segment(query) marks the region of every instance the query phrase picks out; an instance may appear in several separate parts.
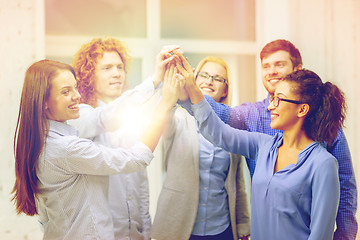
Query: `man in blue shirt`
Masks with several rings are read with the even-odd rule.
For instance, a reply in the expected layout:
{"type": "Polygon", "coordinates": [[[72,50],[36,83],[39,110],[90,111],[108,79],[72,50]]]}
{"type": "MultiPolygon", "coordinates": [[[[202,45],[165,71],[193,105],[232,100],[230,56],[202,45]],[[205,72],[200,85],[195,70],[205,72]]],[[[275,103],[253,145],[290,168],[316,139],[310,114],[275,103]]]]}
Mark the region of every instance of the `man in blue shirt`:
{"type": "MultiPolygon", "coordinates": [[[[290,42],[282,39],[273,41],[265,45],[260,54],[262,73],[262,79],[264,86],[269,93],[267,98],[262,101],[251,103],[246,103],[232,108],[224,104],[218,103],[208,96],[205,96],[215,112],[224,122],[235,128],[246,130],[252,132],[260,132],[272,135],[279,131],[270,128],[270,112],[267,108],[269,104],[268,98],[273,95],[277,84],[284,77],[291,72],[302,69],[302,59],[299,50],[290,42]]],[[[337,138],[331,143],[326,146],[328,151],[338,159],[339,170],[340,190],[340,199],[336,222],[337,227],[333,238],[337,240],[344,239],[348,239],[355,240],[357,231],[357,222],[355,216],[357,208],[357,193],[356,184],[351,157],[347,141],[341,128],[338,133],[337,138]]],[[[247,163],[252,177],[255,166],[255,161],[251,159],[247,159],[247,163]]]]}

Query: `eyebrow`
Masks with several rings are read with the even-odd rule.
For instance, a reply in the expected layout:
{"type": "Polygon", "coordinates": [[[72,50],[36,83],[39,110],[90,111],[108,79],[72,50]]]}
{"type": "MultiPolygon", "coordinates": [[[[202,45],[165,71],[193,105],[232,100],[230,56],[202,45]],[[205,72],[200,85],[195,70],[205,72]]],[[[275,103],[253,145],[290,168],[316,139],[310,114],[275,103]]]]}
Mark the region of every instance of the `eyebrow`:
{"type": "MultiPolygon", "coordinates": [[[[283,63],[287,63],[287,61],[285,60],[281,60],[279,61],[275,61],[274,64],[283,63]]],[[[261,65],[270,65],[270,63],[268,62],[264,62],[266,63],[262,63],[261,65]]]]}

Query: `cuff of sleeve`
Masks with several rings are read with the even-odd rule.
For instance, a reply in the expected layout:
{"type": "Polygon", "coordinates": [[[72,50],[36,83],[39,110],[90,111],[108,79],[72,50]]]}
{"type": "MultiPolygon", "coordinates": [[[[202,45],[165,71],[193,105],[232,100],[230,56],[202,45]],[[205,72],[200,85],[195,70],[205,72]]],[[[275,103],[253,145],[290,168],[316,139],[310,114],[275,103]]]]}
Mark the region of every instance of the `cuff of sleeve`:
{"type": "Polygon", "coordinates": [[[194,114],[194,116],[198,122],[202,122],[206,119],[207,119],[212,110],[210,106],[206,100],[205,101],[205,97],[202,101],[196,104],[193,104],[191,107],[194,114]]]}
{"type": "Polygon", "coordinates": [[[154,157],[154,155],[152,151],[143,143],[141,142],[137,142],[133,147],[134,150],[142,156],[143,156],[143,160],[145,161],[147,165],[149,165],[151,161],[154,157]]]}
{"type": "Polygon", "coordinates": [[[239,238],[250,235],[250,224],[248,223],[240,223],[242,224],[237,224],[237,230],[238,236],[239,238]]]}

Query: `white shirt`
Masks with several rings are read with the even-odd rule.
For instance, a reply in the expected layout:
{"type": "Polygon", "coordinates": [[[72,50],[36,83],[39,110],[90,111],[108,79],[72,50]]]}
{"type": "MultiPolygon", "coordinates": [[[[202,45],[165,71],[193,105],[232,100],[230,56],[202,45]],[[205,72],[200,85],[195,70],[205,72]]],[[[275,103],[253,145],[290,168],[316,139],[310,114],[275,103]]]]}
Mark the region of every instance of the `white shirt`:
{"type": "MultiPolygon", "coordinates": [[[[140,136],[142,128],[135,124],[135,126],[124,126],[114,131],[109,126],[116,122],[121,122],[122,114],[126,115],[131,114],[126,110],[133,110],[144,106],[144,103],[151,98],[154,93],[154,87],[151,79],[148,79],[134,89],[124,92],[119,98],[108,104],[98,100],[98,107],[94,108],[86,104],[80,104],[80,118],[68,122],[79,130],[79,136],[91,139],[95,142],[111,147],[115,147],[119,146],[127,148],[131,147],[137,140],[140,136]]],[[[110,176],[109,185],[109,199],[110,211],[113,218],[115,237],[118,240],[122,239],[143,240],[148,240],[151,226],[151,218],[149,212],[149,189],[146,169],[134,173],[114,175],[110,176]]]]}
{"type": "Polygon", "coordinates": [[[89,140],[77,137],[77,131],[72,127],[64,123],[49,120],[49,130],[45,145],[39,157],[36,170],[39,190],[37,206],[39,211],[39,220],[43,227],[44,233],[44,239],[104,239],[108,240],[114,239],[114,234],[112,220],[108,204],[108,175],[120,173],[128,173],[143,169],[148,165],[153,157],[151,150],[141,142],[126,150],[121,148],[110,148],[96,144],[89,140]]]}

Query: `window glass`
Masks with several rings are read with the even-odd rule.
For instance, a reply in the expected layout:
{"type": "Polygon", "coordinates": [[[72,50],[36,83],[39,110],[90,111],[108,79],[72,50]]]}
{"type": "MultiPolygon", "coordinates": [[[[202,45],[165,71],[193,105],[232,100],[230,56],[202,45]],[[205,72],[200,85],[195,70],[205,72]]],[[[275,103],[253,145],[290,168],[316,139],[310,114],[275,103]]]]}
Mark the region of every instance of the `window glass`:
{"type": "Polygon", "coordinates": [[[138,37],[146,37],[146,0],[88,0],[84,1],[70,0],[45,0],[45,22],[46,34],[59,35],[66,35],[105,36],[138,37]]]}
{"type": "Polygon", "coordinates": [[[251,0],[225,0],[183,0],[179,1],[173,0],[161,0],[161,38],[168,38],[200,39],[215,40],[244,41],[255,41],[255,1],[251,0]]]}

